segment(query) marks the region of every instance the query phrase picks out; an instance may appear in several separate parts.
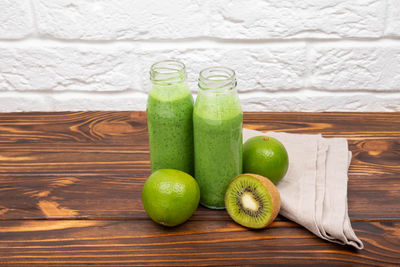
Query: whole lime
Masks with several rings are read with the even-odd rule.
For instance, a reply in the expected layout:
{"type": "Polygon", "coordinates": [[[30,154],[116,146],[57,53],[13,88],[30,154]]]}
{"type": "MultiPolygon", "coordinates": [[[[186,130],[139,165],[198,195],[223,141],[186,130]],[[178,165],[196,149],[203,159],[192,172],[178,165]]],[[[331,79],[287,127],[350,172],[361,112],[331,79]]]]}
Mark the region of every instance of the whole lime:
{"type": "Polygon", "coordinates": [[[288,153],[282,143],[273,137],[263,136],[255,136],[246,141],[243,147],[243,169],[244,173],[252,173],[261,175],[270,179],[275,184],[279,182],[285,175],[288,169],[289,163],[288,153]]]}
{"type": "Polygon", "coordinates": [[[160,169],[150,175],[143,186],[142,195],[142,202],[147,213],[153,221],[165,226],[175,226],[181,224],[191,217],[198,206],[200,197],[200,189],[195,179],[187,173],[178,170],[170,169],[160,169]]]}

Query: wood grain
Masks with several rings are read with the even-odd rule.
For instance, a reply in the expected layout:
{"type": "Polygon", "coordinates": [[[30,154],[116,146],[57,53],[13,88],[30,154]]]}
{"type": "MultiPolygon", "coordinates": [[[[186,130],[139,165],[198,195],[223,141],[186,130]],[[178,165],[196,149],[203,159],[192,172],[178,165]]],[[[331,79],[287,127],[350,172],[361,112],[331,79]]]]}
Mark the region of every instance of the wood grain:
{"type": "MultiPolygon", "coordinates": [[[[124,174],[111,174],[107,175],[94,173],[90,174],[51,174],[29,175],[20,174],[16,175],[0,174],[0,220],[19,219],[70,218],[83,218],[96,219],[103,218],[122,219],[147,218],[141,202],[141,189],[150,172],[146,170],[124,174]],[[45,201],[49,201],[49,205],[59,205],[58,209],[46,209],[45,201]],[[64,213],[59,210],[64,209],[64,213]]],[[[373,175],[350,175],[348,198],[350,216],[352,220],[373,220],[380,219],[391,220],[395,219],[400,220],[400,175],[375,174],[373,175]]],[[[195,220],[231,220],[225,212],[214,211],[200,207],[193,218],[195,220]]]]}
{"type": "MultiPolygon", "coordinates": [[[[0,173],[16,173],[20,172],[29,173],[64,173],[113,172],[111,173],[131,171],[135,172],[139,169],[144,170],[148,170],[150,166],[147,136],[144,141],[141,136],[138,140],[131,136],[131,144],[127,143],[125,145],[103,146],[93,144],[89,145],[70,145],[64,146],[45,143],[32,145],[21,145],[17,144],[11,145],[1,145],[0,156],[0,173]],[[105,156],[107,160],[104,161],[105,156]]],[[[350,173],[361,174],[365,174],[365,171],[376,174],[384,173],[391,174],[399,173],[400,167],[398,163],[400,160],[400,137],[389,140],[372,139],[366,140],[356,140],[348,139],[350,149],[353,153],[353,158],[351,166],[350,173]]]]}
{"type": "MultiPolygon", "coordinates": [[[[74,112],[72,113],[60,112],[58,113],[16,113],[0,114],[0,143],[5,145],[10,144],[16,145],[21,144],[28,144],[34,147],[36,143],[45,144],[55,144],[62,147],[68,144],[81,145],[79,144],[102,145],[135,145],[134,141],[140,140],[136,144],[146,144],[147,139],[146,112],[74,112]]],[[[14,146],[7,146],[12,148],[14,146]]]]}
{"type": "Polygon", "coordinates": [[[136,265],[226,265],[277,264],[312,264],[347,265],[392,266],[399,263],[400,255],[400,222],[354,222],[357,233],[366,245],[362,253],[348,247],[325,242],[291,222],[275,222],[267,230],[249,231],[231,221],[190,221],[176,228],[165,228],[149,221],[141,220],[129,221],[97,220],[49,220],[47,221],[14,221],[0,222],[0,263],[9,265],[34,264],[74,264],[97,263],[105,265],[127,264],[136,265]]]}
{"type": "Polygon", "coordinates": [[[164,228],[153,223],[144,212],[141,202],[141,187],[150,173],[150,166],[147,137],[146,116],[144,112],[62,112],[58,113],[18,113],[0,114],[0,265],[55,265],[60,266],[83,265],[95,263],[101,265],[215,265],[284,264],[301,265],[308,264],[392,266],[400,265],[400,113],[246,113],[244,117],[245,127],[265,131],[282,131],[296,133],[321,133],[327,137],[347,137],[353,157],[349,171],[348,204],[353,227],[366,246],[366,250],[360,251],[326,242],[315,237],[306,230],[279,216],[270,229],[261,231],[249,231],[233,223],[226,212],[199,208],[189,222],[172,229],[164,228]]]}
{"type": "Polygon", "coordinates": [[[320,133],[327,137],[345,137],[354,140],[379,139],[392,139],[400,137],[400,113],[349,113],[344,113],[244,113],[244,120],[249,128],[258,130],[267,131],[289,132],[296,133],[320,133]]]}
{"type": "MultiPolygon", "coordinates": [[[[77,212],[68,213],[68,217],[81,218],[123,218],[146,217],[140,203],[141,186],[150,172],[150,167],[145,116],[144,112],[79,112],[77,113],[11,114],[7,116],[0,114],[0,129],[14,129],[7,135],[0,134],[1,149],[0,154],[0,181],[1,185],[0,206],[2,212],[0,219],[60,217],[60,214],[43,213],[37,202],[50,198],[61,206],[77,212]],[[64,179],[72,176],[78,182],[62,187],[50,187],[55,179],[64,179]],[[14,136],[12,144],[8,143],[10,134],[14,136]],[[52,192],[47,197],[39,196],[48,191],[52,192]]],[[[396,124],[399,119],[399,115],[376,114],[372,116],[365,114],[285,114],[275,113],[269,114],[245,113],[245,126],[262,130],[275,130],[279,127],[289,132],[323,133],[328,136],[346,136],[349,140],[349,148],[354,153],[349,172],[349,212],[352,220],[371,219],[400,219],[400,213],[400,163],[400,123],[396,124]],[[373,138],[367,133],[364,140],[359,138],[364,132],[350,132],[355,124],[360,129],[369,129],[374,131],[390,129],[391,138],[378,134],[373,138]],[[363,117],[373,117],[367,120],[363,117]]],[[[203,219],[229,219],[217,213],[201,211],[194,218],[203,219]]]]}
{"type": "MultiPolygon", "coordinates": [[[[147,143],[147,137],[146,116],[145,112],[74,112],[68,113],[61,112],[57,113],[10,113],[0,114],[0,143],[4,145],[13,144],[14,146],[3,146],[7,148],[12,148],[17,144],[29,144],[35,147],[35,143],[46,144],[55,144],[62,147],[67,144],[114,145],[133,145],[137,148],[144,148],[147,143]]],[[[265,131],[280,131],[298,133],[321,133],[325,136],[339,136],[349,138],[353,140],[380,139],[390,139],[399,138],[400,113],[244,113],[244,119],[245,127],[265,131]]]]}

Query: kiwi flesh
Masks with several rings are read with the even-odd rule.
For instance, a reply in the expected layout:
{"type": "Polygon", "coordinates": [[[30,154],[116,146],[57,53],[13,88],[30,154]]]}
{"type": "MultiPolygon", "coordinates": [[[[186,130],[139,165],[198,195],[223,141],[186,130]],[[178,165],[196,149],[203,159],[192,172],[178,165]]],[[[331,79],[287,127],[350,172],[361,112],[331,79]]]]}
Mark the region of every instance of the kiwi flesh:
{"type": "Polygon", "coordinates": [[[243,226],[254,229],[259,229],[267,227],[275,219],[279,212],[281,203],[280,194],[277,188],[269,179],[259,175],[246,173],[248,174],[242,174],[234,178],[228,186],[225,196],[225,203],[227,211],[233,220],[237,223],[243,226]]]}

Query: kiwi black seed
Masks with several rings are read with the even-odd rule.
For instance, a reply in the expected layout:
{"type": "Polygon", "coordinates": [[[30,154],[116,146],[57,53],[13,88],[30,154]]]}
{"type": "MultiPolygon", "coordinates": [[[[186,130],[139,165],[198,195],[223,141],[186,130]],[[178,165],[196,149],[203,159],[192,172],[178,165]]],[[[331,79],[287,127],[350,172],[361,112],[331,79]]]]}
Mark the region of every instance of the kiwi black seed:
{"type": "Polygon", "coordinates": [[[278,190],[270,180],[262,176],[253,174],[241,174],[232,180],[227,189],[225,196],[225,205],[228,213],[235,222],[249,228],[258,229],[267,227],[276,217],[280,209],[280,195],[278,190]]]}

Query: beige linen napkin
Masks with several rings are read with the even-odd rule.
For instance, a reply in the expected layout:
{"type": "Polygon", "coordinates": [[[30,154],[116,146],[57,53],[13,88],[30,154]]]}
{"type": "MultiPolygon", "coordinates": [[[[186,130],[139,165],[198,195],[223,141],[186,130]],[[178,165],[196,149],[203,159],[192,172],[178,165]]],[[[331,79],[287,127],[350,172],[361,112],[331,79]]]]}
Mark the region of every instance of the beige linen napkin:
{"type": "Polygon", "coordinates": [[[295,134],[272,132],[265,133],[253,130],[243,129],[243,136],[244,142],[253,136],[266,135],[276,138],[285,146],[289,155],[289,166],[287,174],[277,185],[281,195],[281,207],[280,214],[289,219],[303,226],[313,233],[321,238],[335,243],[351,245],[359,249],[363,249],[363,244],[356,236],[351,226],[347,206],[347,184],[348,178],[347,173],[351,158],[351,153],[348,149],[347,140],[343,138],[324,138],[320,135],[295,134]]]}

